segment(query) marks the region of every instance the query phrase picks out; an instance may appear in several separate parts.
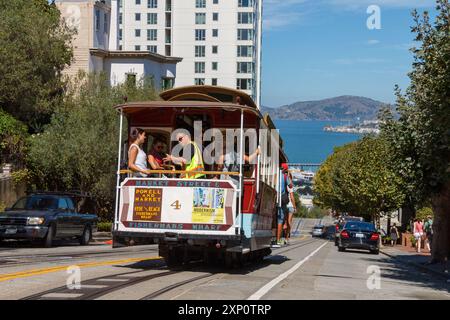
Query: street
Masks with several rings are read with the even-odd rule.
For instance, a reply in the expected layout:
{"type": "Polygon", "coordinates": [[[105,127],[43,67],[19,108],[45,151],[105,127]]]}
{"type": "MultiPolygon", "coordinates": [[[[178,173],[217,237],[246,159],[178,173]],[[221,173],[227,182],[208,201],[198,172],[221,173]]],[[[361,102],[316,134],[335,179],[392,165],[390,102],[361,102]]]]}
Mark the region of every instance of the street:
{"type": "Polygon", "coordinates": [[[0,255],[0,299],[115,299],[148,300],[156,299],[171,300],[242,300],[351,299],[391,300],[396,299],[450,299],[449,284],[446,280],[420,271],[383,254],[373,255],[363,251],[351,250],[339,253],[333,242],[315,238],[303,232],[301,236],[294,238],[289,245],[276,249],[260,263],[247,265],[240,269],[227,270],[219,266],[207,266],[200,262],[169,270],[160,259],[155,245],[128,248],[112,249],[109,245],[95,244],[84,247],[62,242],[53,248],[44,249],[24,243],[16,246],[2,244],[0,255]],[[81,286],[76,288],[77,274],[69,274],[67,268],[79,267],[81,286]],[[76,287],[69,290],[68,285],[76,287]]]}

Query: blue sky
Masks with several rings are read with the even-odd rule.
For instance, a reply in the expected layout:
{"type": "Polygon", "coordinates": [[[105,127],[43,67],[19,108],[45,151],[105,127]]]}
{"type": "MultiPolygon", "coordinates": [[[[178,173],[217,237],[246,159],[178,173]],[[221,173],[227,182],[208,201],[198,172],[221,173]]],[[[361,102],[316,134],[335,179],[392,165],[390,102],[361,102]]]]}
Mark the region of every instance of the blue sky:
{"type": "Polygon", "coordinates": [[[264,0],[264,18],[262,80],[262,105],[276,107],[298,101],[314,100],[343,95],[359,95],[390,103],[395,102],[394,91],[395,83],[405,89],[409,83],[407,75],[411,68],[412,55],[408,50],[414,43],[414,35],[409,31],[412,24],[411,9],[416,8],[420,11],[427,10],[434,13],[435,0],[264,0]],[[369,5],[378,5],[381,10],[381,30],[368,30],[366,22],[370,15],[366,12],[369,5]]]}

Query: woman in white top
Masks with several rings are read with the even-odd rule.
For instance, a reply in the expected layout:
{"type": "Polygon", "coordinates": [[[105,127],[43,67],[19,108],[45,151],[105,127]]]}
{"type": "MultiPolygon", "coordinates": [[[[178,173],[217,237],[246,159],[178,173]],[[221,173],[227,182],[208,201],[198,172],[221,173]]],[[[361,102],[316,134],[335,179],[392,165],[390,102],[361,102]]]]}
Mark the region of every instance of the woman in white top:
{"type": "Polygon", "coordinates": [[[146,177],[150,172],[147,165],[147,154],[143,151],[142,146],[146,139],[146,133],[143,129],[137,128],[132,131],[131,136],[131,140],[132,142],[129,148],[128,153],[128,168],[136,173],[132,176],[139,177],[146,177]]]}

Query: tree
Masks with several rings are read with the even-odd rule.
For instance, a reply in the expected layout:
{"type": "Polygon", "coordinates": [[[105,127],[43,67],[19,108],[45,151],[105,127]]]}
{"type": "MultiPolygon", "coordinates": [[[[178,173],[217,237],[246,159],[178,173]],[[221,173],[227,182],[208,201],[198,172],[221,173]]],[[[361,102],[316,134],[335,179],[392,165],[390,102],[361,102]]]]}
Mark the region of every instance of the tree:
{"type": "Polygon", "coordinates": [[[32,132],[40,131],[43,124],[48,123],[52,112],[61,97],[64,86],[61,73],[64,67],[70,63],[72,58],[71,41],[74,31],[69,29],[60,19],[60,13],[54,4],[49,4],[47,0],[0,0],[0,107],[29,126],[32,132]]]}
{"type": "Polygon", "coordinates": [[[415,24],[412,28],[418,47],[412,49],[414,60],[412,70],[409,74],[411,82],[404,95],[397,87],[397,100],[396,107],[400,117],[397,121],[387,112],[381,117],[385,123],[382,127],[383,134],[390,143],[390,152],[392,156],[392,168],[404,179],[408,198],[417,208],[424,201],[430,198],[435,216],[432,258],[437,261],[445,259],[450,251],[450,73],[450,3],[446,0],[436,0],[437,17],[433,25],[427,12],[421,16],[414,10],[413,15],[415,24]]]}
{"type": "Polygon", "coordinates": [[[402,191],[402,181],[395,173],[386,166],[385,160],[387,156],[388,148],[386,141],[379,137],[367,136],[361,140],[337,150],[325,163],[320,169],[315,180],[317,196],[316,203],[324,207],[377,221],[382,213],[387,213],[400,207],[404,200],[404,195],[402,191]]]}
{"type": "Polygon", "coordinates": [[[47,190],[69,190],[74,189],[90,193],[95,196],[102,211],[102,218],[112,218],[112,210],[115,194],[119,125],[118,113],[113,107],[123,102],[125,97],[130,101],[155,100],[157,96],[151,84],[147,81],[141,81],[136,87],[124,85],[111,88],[107,82],[105,75],[80,75],[79,79],[74,79],[63,104],[55,112],[50,123],[43,133],[34,135],[30,138],[30,147],[28,161],[28,166],[33,174],[35,187],[47,190]]]}
{"type": "Polygon", "coordinates": [[[7,113],[0,109],[0,154],[1,158],[0,162],[9,162],[17,164],[21,164],[23,161],[25,156],[27,132],[27,128],[24,124],[17,120],[7,113]]]}

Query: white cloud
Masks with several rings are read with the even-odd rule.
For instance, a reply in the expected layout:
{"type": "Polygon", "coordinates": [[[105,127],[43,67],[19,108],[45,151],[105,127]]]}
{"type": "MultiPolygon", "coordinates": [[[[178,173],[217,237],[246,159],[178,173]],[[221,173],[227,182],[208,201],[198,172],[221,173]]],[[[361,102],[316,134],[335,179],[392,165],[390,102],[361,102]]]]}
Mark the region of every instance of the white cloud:
{"type": "Polygon", "coordinates": [[[384,63],[388,62],[388,61],[384,59],[374,58],[339,58],[341,59],[336,59],[332,60],[333,63],[339,65],[347,65],[366,64],[375,64],[384,63]]]}

